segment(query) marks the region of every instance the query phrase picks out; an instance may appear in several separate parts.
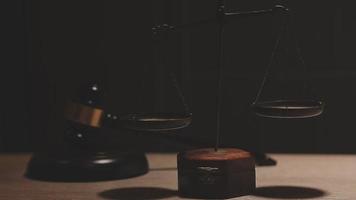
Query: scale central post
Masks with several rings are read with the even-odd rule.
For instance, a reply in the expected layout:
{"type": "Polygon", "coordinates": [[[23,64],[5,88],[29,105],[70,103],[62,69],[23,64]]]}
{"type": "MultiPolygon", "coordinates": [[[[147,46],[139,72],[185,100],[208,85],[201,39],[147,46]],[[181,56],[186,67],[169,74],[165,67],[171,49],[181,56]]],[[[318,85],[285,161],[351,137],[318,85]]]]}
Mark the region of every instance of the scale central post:
{"type": "Polygon", "coordinates": [[[218,78],[216,104],[216,132],[215,149],[214,147],[215,152],[217,152],[219,147],[220,139],[220,134],[221,130],[220,126],[221,122],[221,116],[222,92],[223,68],[224,64],[223,57],[223,38],[225,23],[225,1],[223,0],[218,0],[217,5],[216,18],[217,16],[218,28],[217,40],[218,52],[217,60],[218,78]]]}

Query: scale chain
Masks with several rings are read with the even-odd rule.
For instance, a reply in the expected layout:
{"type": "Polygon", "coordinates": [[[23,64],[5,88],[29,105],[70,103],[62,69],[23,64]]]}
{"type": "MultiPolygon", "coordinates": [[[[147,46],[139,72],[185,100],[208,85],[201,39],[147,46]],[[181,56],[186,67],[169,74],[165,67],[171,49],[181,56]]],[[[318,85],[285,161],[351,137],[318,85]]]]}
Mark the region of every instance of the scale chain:
{"type": "Polygon", "coordinates": [[[179,85],[175,75],[172,71],[170,74],[172,82],[173,82],[173,86],[174,86],[177,92],[182,104],[183,104],[185,112],[186,113],[190,113],[190,110],[185,98],[185,97],[179,85]]]}
{"type": "Polygon", "coordinates": [[[306,97],[307,95],[307,77],[306,79],[307,73],[307,66],[305,61],[302,55],[300,45],[299,47],[299,43],[295,34],[294,30],[292,30],[292,35],[294,42],[295,47],[297,51],[297,55],[299,60],[303,66],[304,80],[304,90],[306,97]]]}
{"type": "Polygon", "coordinates": [[[283,27],[276,41],[274,49],[270,58],[270,61],[268,65],[260,87],[255,99],[254,104],[256,104],[259,100],[262,93],[269,74],[276,53],[281,39],[283,35],[283,31],[286,31],[286,33],[291,32],[292,34],[292,39],[294,43],[294,46],[297,52],[297,56],[303,67],[304,79],[304,91],[306,94],[307,86],[306,74],[307,72],[307,66],[305,61],[302,55],[300,45],[299,47],[298,41],[295,34],[293,27],[288,29],[293,29],[293,30],[287,30],[288,26],[291,21],[292,15],[293,14],[289,13],[287,21],[282,25],[283,27]]]}
{"type": "Polygon", "coordinates": [[[286,27],[287,23],[286,23],[282,25],[282,28],[278,35],[277,39],[275,43],[274,48],[270,57],[269,63],[266,68],[264,76],[257,94],[255,100],[253,104],[256,104],[259,100],[263,90],[268,77],[270,71],[273,63],[274,58],[280,43],[280,41],[282,37],[284,31],[286,27]]]}

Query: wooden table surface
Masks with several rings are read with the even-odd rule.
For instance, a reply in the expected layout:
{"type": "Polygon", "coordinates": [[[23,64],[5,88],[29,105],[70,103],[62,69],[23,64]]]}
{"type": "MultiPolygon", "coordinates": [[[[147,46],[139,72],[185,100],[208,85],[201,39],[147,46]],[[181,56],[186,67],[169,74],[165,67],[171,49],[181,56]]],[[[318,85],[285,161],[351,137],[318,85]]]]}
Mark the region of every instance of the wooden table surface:
{"type": "MultiPolygon", "coordinates": [[[[103,199],[117,199],[128,200],[135,199],[139,200],[144,199],[180,199],[177,195],[177,185],[176,154],[148,154],[151,169],[149,173],[140,177],[125,180],[85,183],[54,183],[29,180],[23,177],[26,165],[30,157],[30,154],[2,154],[0,157],[0,200],[80,200],[103,199]]],[[[271,155],[278,160],[278,166],[274,167],[257,167],[257,191],[255,195],[241,197],[236,199],[254,200],[265,199],[315,199],[356,200],[356,156],[352,155],[291,155],[287,154],[283,155],[271,155]]]]}

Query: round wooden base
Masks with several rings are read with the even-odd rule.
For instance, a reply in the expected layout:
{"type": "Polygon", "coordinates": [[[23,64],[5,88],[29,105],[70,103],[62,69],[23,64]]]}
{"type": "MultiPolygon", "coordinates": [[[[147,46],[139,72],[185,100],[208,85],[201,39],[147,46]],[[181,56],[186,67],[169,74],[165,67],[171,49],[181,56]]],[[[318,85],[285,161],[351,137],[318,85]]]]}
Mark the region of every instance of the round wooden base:
{"type": "Polygon", "coordinates": [[[180,196],[184,197],[195,198],[213,199],[230,198],[251,194],[255,189],[255,164],[254,159],[249,153],[239,149],[230,148],[227,148],[216,151],[213,149],[199,149],[178,153],[178,188],[180,196]]]}

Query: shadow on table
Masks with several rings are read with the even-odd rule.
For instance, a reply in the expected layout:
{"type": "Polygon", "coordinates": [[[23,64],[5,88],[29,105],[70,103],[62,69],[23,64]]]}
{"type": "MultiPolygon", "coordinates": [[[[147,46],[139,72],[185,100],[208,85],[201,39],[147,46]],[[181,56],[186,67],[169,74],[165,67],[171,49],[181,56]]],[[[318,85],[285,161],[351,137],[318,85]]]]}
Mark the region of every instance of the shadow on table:
{"type": "Polygon", "coordinates": [[[121,188],[109,190],[104,191],[98,194],[101,197],[106,199],[119,200],[141,200],[145,199],[146,200],[163,199],[176,196],[178,195],[177,191],[175,190],[168,189],[155,187],[132,187],[128,188],[121,188]]]}
{"type": "Polygon", "coordinates": [[[287,186],[267,186],[265,187],[261,187],[257,188],[253,195],[256,196],[274,199],[309,199],[321,197],[325,196],[328,194],[326,192],[319,189],[311,188],[307,187],[287,186]]]}
{"type": "Polygon", "coordinates": [[[153,171],[176,171],[177,169],[177,167],[166,167],[164,168],[151,168],[148,170],[153,171]]]}

